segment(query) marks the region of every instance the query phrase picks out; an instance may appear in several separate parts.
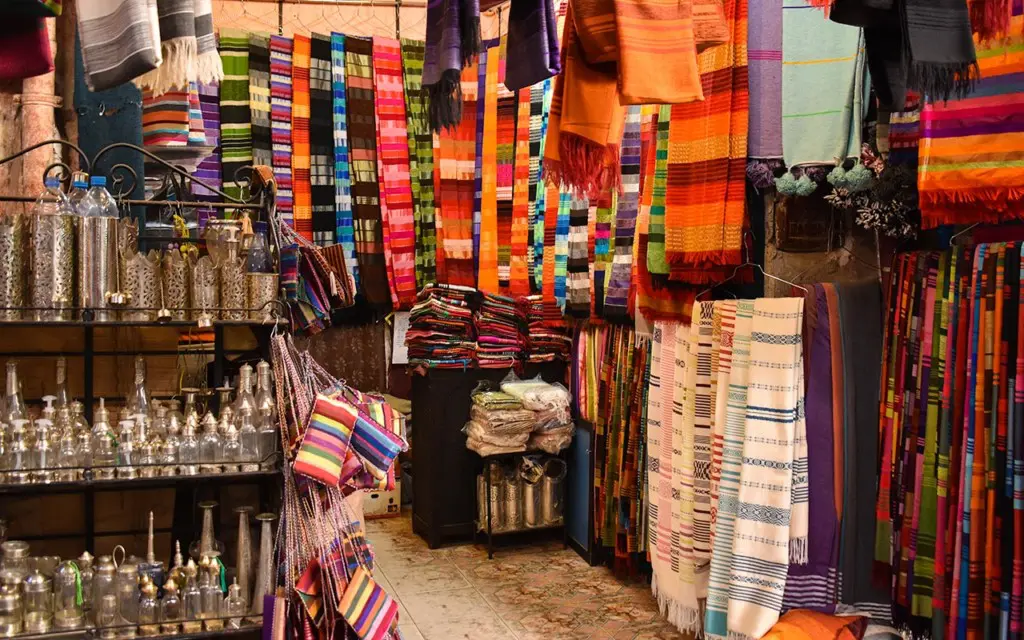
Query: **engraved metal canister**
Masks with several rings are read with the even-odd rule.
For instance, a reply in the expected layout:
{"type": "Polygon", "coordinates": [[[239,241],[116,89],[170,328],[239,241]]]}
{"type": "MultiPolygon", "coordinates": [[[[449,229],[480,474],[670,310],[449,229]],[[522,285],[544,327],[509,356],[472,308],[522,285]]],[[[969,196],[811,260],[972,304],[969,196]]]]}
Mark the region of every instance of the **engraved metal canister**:
{"type": "Polygon", "coordinates": [[[138,221],[130,217],[125,217],[118,220],[117,229],[117,243],[119,274],[122,292],[128,290],[125,284],[127,281],[127,269],[128,261],[138,252],[138,221]]]}
{"type": "Polygon", "coordinates": [[[22,308],[25,304],[25,291],[26,287],[25,270],[26,265],[27,225],[26,217],[19,214],[0,215],[0,321],[17,321],[22,319],[22,308]]]}
{"type": "Polygon", "coordinates": [[[249,309],[249,319],[255,321],[262,321],[266,322],[273,321],[279,311],[273,303],[278,298],[279,278],[278,273],[265,273],[251,272],[246,275],[248,292],[247,308],[249,309]]]}
{"type": "Polygon", "coordinates": [[[171,317],[175,320],[184,320],[188,318],[188,313],[187,309],[190,305],[190,274],[189,261],[177,250],[166,252],[163,258],[161,273],[163,285],[163,306],[171,310],[171,317]]]}
{"type": "Polygon", "coordinates": [[[31,214],[31,232],[30,287],[30,306],[34,308],[30,316],[37,321],[65,321],[70,320],[74,291],[74,263],[75,217],[70,215],[51,215],[31,214]]]}
{"type": "Polygon", "coordinates": [[[247,286],[245,268],[245,264],[242,258],[238,257],[224,259],[219,266],[220,288],[221,318],[227,320],[242,320],[246,319],[247,286]]]}
{"type": "Polygon", "coordinates": [[[218,270],[210,256],[203,256],[196,261],[192,267],[192,276],[191,280],[192,290],[192,304],[191,319],[196,320],[206,311],[214,317],[218,317],[220,304],[218,270]]]}
{"type": "Polygon", "coordinates": [[[150,322],[156,319],[157,309],[161,306],[160,293],[161,280],[160,273],[160,256],[154,249],[147,254],[141,253],[135,253],[129,257],[126,263],[126,273],[124,283],[124,289],[129,295],[129,308],[123,312],[124,320],[150,322]]]}
{"type": "Polygon", "coordinates": [[[110,310],[108,295],[117,291],[118,264],[117,245],[118,219],[113,217],[84,217],[79,220],[78,241],[78,278],[79,304],[84,309],[94,310],[94,319],[98,321],[108,321],[116,319],[116,311],[110,310]]]}

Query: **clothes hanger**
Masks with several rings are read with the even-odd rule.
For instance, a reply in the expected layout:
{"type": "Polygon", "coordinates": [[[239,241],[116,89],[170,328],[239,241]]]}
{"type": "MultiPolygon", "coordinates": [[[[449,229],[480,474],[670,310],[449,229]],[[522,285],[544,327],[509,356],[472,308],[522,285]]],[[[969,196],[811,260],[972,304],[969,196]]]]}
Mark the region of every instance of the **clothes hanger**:
{"type": "Polygon", "coordinates": [[[982,223],[974,223],[957,232],[950,237],[949,243],[950,247],[957,245],[957,239],[963,236],[977,227],[982,223]]]}
{"type": "Polygon", "coordinates": [[[748,230],[744,232],[742,240],[742,251],[744,256],[745,262],[735,267],[731,275],[697,294],[694,300],[699,300],[703,295],[724,284],[735,278],[738,274],[740,269],[747,267],[754,267],[765,277],[801,290],[805,293],[808,293],[808,289],[802,286],[766,272],[761,265],[751,260],[750,255],[751,248],[746,241],[749,235],[752,245],[753,239],[752,231],[748,230]]]}

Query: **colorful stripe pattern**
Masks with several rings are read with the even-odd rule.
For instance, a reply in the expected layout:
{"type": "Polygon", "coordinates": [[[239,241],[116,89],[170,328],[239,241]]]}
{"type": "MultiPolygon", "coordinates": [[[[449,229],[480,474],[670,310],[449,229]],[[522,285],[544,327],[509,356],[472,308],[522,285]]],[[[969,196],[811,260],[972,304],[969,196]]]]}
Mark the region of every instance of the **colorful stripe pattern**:
{"type": "Polygon", "coordinates": [[[270,42],[268,36],[254,33],[249,35],[249,100],[252,142],[253,165],[272,166],[271,113],[270,60],[270,42]]]}
{"type": "MultiPolygon", "coordinates": [[[[219,189],[221,185],[221,158],[219,149],[220,133],[219,104],[219,91],[217,86],[201,84],[198,87],[203,123],[205,130],[206,144],[214,148],[213,152],[199,164],[195,172],[195,177],[209,185],[219,189]]],[[[193,195],[197,200],[206,201],[220,201],[220,197],[193,181],[192,185],[193,195]]],[[[201,208],[196,211],[201,223],[203,218],[212,214],[215,210],[211,208],[205,209],[201,208]]]]}
{"type": "Polygon", "coordinates": [[[523,296],[531,294],[528,254],[532,252],[532,247],[529,243],[530,229],[529,203],[530,187],[530,125],[531,94],[528,90],[519,91],[515,137],[514,182],[511,225],[509,290],[512,296],[523,296]]]}
{"type": "Polygon", "coordinates": [[[273,168],[278,190],[277,197],[277,208],[284,221],[293,226],[293,204],[291,160],[292,152],[292,126],[291,122],[292,102],[292,83],[291,76],[293,43],[291,39],[276,35],[271,37],[270,67],[271,71],[271,132],[273,168]]]}
{"type": "Polygon", "coordinates": [[[339,486],[343,463],[349,448],[358,414],[358,410],[347,402],[318,394],[309,423],[293,463],[294,471],[329,486],[339,486]]]}
{"type": "Polygon", "coordinates": [[[360,639],[365,640],[382,640],[390,635],[392,626],[397,623],[398,613],[398,604],[373,579],[368,571],[360,566],[355,571],[348,584],[338,609],[360,639]]]}
{"type": "Polygon", "coordinates": [[[433,141],[428,114],[427,95],[422,85],[425,42],[402,38],[401,46],[405,99],[409,138],[410,171],[413,201],[416,250],[416,287],[419,291],[424,285],[437,281],[436,264],[437,243],[435,225],[433,141]]]}
{"type": "Polygon", "coordinates": [[[310,124],[310,83],[311,41],[308,36],[296,35],[293,42],[292,67],[292,168],[293,212],[294,226],[297,232],[308,240],[312,240],[313,235],[312,214],[310,124]]]}
{"type": "Polygon", "coordinates": [[[333,117],[335,209],[336,240],[343,247],[347,270],[353,279],[358,291],[359,285],[359,273],[356,252],[352,206],[349,149],[346,106],[345,39],[343,34],[331,33],[331,54],[333,117]]]}
{"type": "Polygon", "coordinates": [[[146,91],[143,95],[142,122],[143,144],[152,147],[183,147],[188,145],[190,124],[189,119],[189,102],[188,93],[184,91],[167,92],[158,97],[153,97],[150,91],[146,91]]]}
{"type": "Polygon", "coordinates": [[[629,314],[628,304],[633,265],[633,247],[639,203],[640,187],[641,117],[641,107],[634,106],[628,109],[621,154],[622,164],[622,192],[618,199],[615,215],[612,261],[604,303],[604,316],[609,319],[626,319],[629,314]]]}
{"type": "Polygon", "coordinates": [[[310,169],[313,239],[316,244],[323,246],[335,244],[337,222],[335,199],[335,149],[333,137],[334,113],[332,87],[332,57],[330,36],[314,33],[311,38],[310,86],[310,169]]]}
{"type": "Polygon", "coordinates": [[[224,74],[220,87],[220,110],[223,189],[229,196],[244,199],[248,196],[248,188],[236,180],[236,175],[244,167],[251,164],[253,159],[252,152],[250,116],[248,61],[248,33],[225,29],[220,32],[219,45],[224,74]]]}

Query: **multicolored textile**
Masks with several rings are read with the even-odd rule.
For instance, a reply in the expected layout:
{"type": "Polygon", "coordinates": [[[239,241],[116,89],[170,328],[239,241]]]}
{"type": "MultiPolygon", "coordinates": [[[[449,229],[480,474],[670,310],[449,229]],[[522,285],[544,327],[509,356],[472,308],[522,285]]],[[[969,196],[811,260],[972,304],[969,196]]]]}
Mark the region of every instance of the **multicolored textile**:
{"type": "Polygon", "coordinates": [[[429,96],[431,126],[434,132],[456,128],[461,122],[464,114],[472,113],[462,101],[460,74],[481,50],[480,33],[480,9],[478,0],[431,0],[427,7],[427,21],[423,84],[429,96]]]}
{"type": "Polygon", "coordinates": [[[157,98],[147,91],[143,93],[142,116],[144,145],[152,147],[183,147],[188,144],[189,132],[189,106],[188,93],[184,91],[167,92],[157,98]]]}
{"type": "Polygon", "coordinates": [[[478,139],[479,152],[477,156],[480,175],[479,239],[477,256],[478,264],[478,287],[481,291],[498,293],[500,284],[499,268],[497,168],[498,154],[498,85],[500,65],[500,53],[498,45],[487,49],[485,58],[481,58],[481,70],[485,72],[481,90],[483,101],[482,135],[478,139]]]}
{"type": "Polygon", "coordinates": [[[324,247],[336,242],[337,219],[335,201],[336,193],[334,181],[335,175],[334,115],[332,85],[332,57],[331,36],[313,33],[311,37],[310,84],[310,170],[313,242],[324,247]]]}
{"type": "Polygon", "coordinates": [[[268,36],[252,33],[249,37],[249,99],[253,162],[256,165],[272,166],[271,111],[270,62],[270,40],[268,36]]]}
{"type": "Polygon", "coordinates": [[[310,89],[311,37],[296,34],[293,41],[292,62],[292,151],[291,159],[292,173],[293,211],[294,228],[300,235],[308,240],[313,238],[311,179],[310,110],[311,98],[310,89]]]}
{"type": "Polygon", "coordinates": [[[350,445],[357,410],[347,402],[319,395],[316,399],[310,419],[293,463],[293,468],[296,473],[316,480],[328,486],[339,487],[343,462],[350,445]]]}
{"type": "MultiPolygon", "coordinates": [[[[219,87],[201,84],[198,88],[203,125],[207,145],[214,148],[213,152],[200,163],[193,176],[210,186],[221,189],[221,157],[219,149],[220,133],[219,100],[219,87]]],[[[196,182],[192,181],[192,193],[196,200],[205,201],[218,201],[222,198],[196,182]]],[[[205,209],[199,208],[196,213],[201,216],[208,216],[215,210],[211,208],[205,209]]]]}
{"type": "Polygon", "coordinates": [[[410,166],[402,72],[401,47],[397,40],[375,37],[373,41],[373,57],[377,135],[378,171],[380,186],[383,245],[390,284],[392,305],[396,309],[410,309],[416,299],[414,213],[412,192],[410,185],[410,166]]]}
{"type": "Polygon", "coordinates": [[[81,3],[76,8],[80,49],[85,71],[84,76],[91,91],[100,91],[117,87],[158,67],[163,61],[160,44],[159,23],[156,0],[103,0],[94,2],[81,3]]]}
{"type": "MultiPolygon", "coordinates": [[[[554,289],[554,298],[557,303],[564,311],[567,300],[567,286],[569,251],[570,249],[569,238],[571,226],[571,213],[573,206],[573,197],[563,189],[556,200],[556,213],[552,216],[554,221],[553,248],[554,262],[553,267],[554,289]]],[[[583,210],[588,208],[585,202],[576,206],[583,210]]],[[[549,251],[546,246],[545,251],[549,251]]]]}
{"type": "Polygon", "coordinates": [[[349,149],[347,128],[345,66],[345,35],[337,33],[331,33],[331,66],[333,117],[335,208],[336,241],[343,246],[346,266],[358,290],[359,284],[359,275],[355,241],[352,206],[349,149]]]}
{"type": "Polygon", "coordinates": [[[541,183],[540,164],[547,127],[547,105],[551,91],[551,81],[547,80],[530,88],[530,124],[528,198],[528,244],[530,248],[527,252],[527,268],[532,291],[540,291],[542,272],[540,265],[543,253],[543,220],[545,205],[545,189],[541,183]]]}
{"type": "Polygon", "coordinates": [[[206,77],[197,78],[197,50],[195,4],[194,0],[156,0],[157,23],[152,26],[157,30],[161,43],[161,54],[162,62],[154,69],[145,73],[134,79],[135,84],[142,90],[149,90],[157,97],[168,91],[177,90],[186,90],[189,82],[198,79],[207,83],[214,83],[219,79],[211,74],[206,77]]]}
{"type": "Polygon", "coordinates": [[[1020,170],[1020,159],[1024,149],[1024,134],[1016,124],[1024,107],[1024,85],[1020,82],[1024,69],[1024,37],[1020,36],[1024,23],[1020,7],[1015,5],[1009,33],[1014,34],[1006,41],[1000,39],[978,48],[977,55],[981,76],[972,93],[965,98],[925,103],[920,116],[921,134],[919,153],[918,184],[923,227],[927,228],[947,224],[995,223],[1020,216],[1018,203],[1023,192],[1024,174],[1020,170]]]}
{"type": "Polygon", "coordinates": [[[242,168],[253,163],[248,83],[248,33],[225,29],[220,32],[219,45],[224,72],[224,77],[220,86],[220,114],[221,132],[220,141],[222,161],[223,191],[234,198],[246,199],[248,190],[247,185],[238,182],[236,178],[242,168]]]}
{"type": "Polygon", "coordinates": [[[188,146],[206,146],[206,139],[205,126],[203,121],[202,112],[198,89],[198,85],[194,82],[190,82],[188,88],[188,111],[189,123],[188,146]]]}
{"type": "Polygon", "coordinates": [[[514,184],[514,171],[517,105],[516,95],[504,86],[506,63],[503,46],[501,46],[497,73],[496,130],[496,201],[498,264],[498,286],[501,291],[508,292],[511,268],[511,244],[513,220],[514,184]]]}
{"type": "Polygon", "coordinates": [[[783,0],[762,0],[757,2],[748,2],[748,14],[749,34],[748,38],[749,112],[748,156],[752,158],[781,158],[783,154],[782,84],[783,70],[783,0]]]}
{"type": "Polygon", "coordinates": [[[571,317],[585,318],[590,316],[590,272],[588,242],[588,226],[590,206],[586,198],[572,198],[569,204],[567,242],[565,313],[571,317]]]}
{"type": "Polygon", "coordinates": [[[528,255],[532,253],[533,248],[529,241],[531,228],[529,213],[530,163],[531,91],[520,91],[518,96],[514,152],[514,181],[511,220],[509,289],[512,296],[523,296],[531,294],[531,285],[528,255]]]}
{"type": "Polygon", "coordinates": [[[424,285],[437,280],[436,263],[437,244],[435,226],[433,141],[428,116],[427,96],[422,84],[425,44],[421,41],[402,39],[401,46],[404,87],[409,138],[410,171],[413,202],[416,251],[416,287],[419,291],[424,285]]]}
{"type": "Polygon", "coordinates": [[[390,292],[385,262],[381,222],[380,195],[377,171],[376,129],[372,56],[372,43],[368,38],[345,37],[346,92],[348,97],[347,112],[347,125],[351,162],[353,213],[356,247],[363,293],[370,304],[384,306],[390,303],[390,292]]]}
{"type": "Polygon", "coordinates": [[[623,319],[629,315],[628,305],[633,265],[633,244],[636,228],[640,191],[641,109],[637,106],[628,108],[622,147],[622,192],[618,199],[615,216],[612,261],[604,303],[604,316],[609,319],[623,319]]]}
{"type": "Polygon", "coordinates": [[[291,39],[280,36],[272,36],[270,45],[271,93],[271,123],[272,157],[275,179],[277,183],[277,209],[286,223],[294,227],[291,159],[292,151],[292,83],[291,76],[293,43],[291,39]]]}
{"type": "Polygon", "coordinates": [[[783,158],[788,167],[818,164],[834,164],[836,160],[860,156],[862,121],[864,114],[864,89],[866,61],[862,30],[830,21],[821,10],[805,0],[783,0],[782,126],[783,158]],[[815,136],[805,135],[809,131],[815,131],[815,136]]]}
{"type": "Polygon", "coordinates": [[[524,89],[558,74],[561,70],[561,64],[555,10],[552,0],[516,0],[510,4],[508,28],[508,59],[515,61],[509,68],[505,81],[506,87],[512,91],[524,89]]]}
{"type": "Polygon", "coordinates": [[[381,588],[373,579],[369,571],[360,566],[348,582],[343,598],[338,604],[339,611],[361,640],[383,640],[388,637],[398,618],[398,603],[381,588]]]}
{"type": "Polygon", "coordinates": [[[819,612],[804,610],[796,610],[785,613],[780,619],[764,637],[765,640],[857,640],[863,637],[868,623],[867,618],[860,616],[834,616],[819,612]]]}

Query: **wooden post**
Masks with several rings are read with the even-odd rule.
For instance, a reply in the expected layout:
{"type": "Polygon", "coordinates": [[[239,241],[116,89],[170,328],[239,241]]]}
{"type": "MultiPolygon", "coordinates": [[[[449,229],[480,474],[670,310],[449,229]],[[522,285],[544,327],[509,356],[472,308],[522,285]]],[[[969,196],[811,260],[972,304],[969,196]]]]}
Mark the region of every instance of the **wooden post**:
{"type": "MultiPolygon", "coordinates": [[[[39,142],[59,136],[55,123],[54,109],[60,106],[60,100],[55,95],[55,72],[22,80],[22,91],[19,97],[21,128],[21,148],[25,148],[39,142]]],[[[38,194],[42,189],[43,172],[46,167],[61,158],[60,151],[50,147],[43,147],[24,156],[20,188],[21,194],[32,195],[38,194]]],[[[45,22],[50,41],[51,53],[57,49],[55,19],[49,17],[45,22]]]]}

